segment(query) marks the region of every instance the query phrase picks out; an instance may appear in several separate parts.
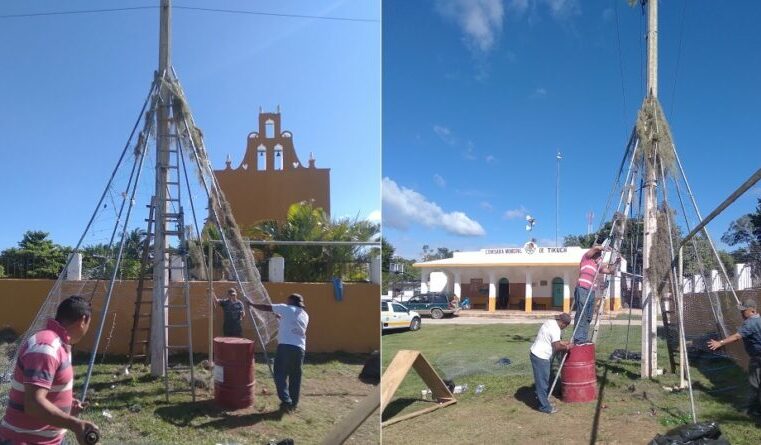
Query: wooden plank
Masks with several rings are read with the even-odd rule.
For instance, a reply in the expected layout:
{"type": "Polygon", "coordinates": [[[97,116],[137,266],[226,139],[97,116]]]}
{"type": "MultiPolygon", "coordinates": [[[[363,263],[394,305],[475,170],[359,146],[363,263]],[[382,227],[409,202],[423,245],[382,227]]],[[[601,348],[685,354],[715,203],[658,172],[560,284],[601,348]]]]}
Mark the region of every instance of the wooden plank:
{"type": "Polygon", "coordinates": [[[419,351],[407,350],[400,350],[389,365],[383,375],[381,381],[381,413],[383,412],[411,368],[413,368],[432,392],[434,398],[437,402],[435,406],[427,408],[395,418],[389,419],[381,424],[384,426],[421,415],[452,404],[456,403],[456,399],[432,366],[419,351]]]}
{"type": "Polygon", "coordinates": [[[356,430],[380,405],[380,391],[374,390],[371,394],[364,398],[356,408],[339,422],[329,433],[321,443],[323,445],[339,445],[344,443],[356,430]]]}
{"type": "Polygon", "coordinates": [[[457,402],[454,398],[450,400],[447,400],[430,407],[423,409],[401,416],[396,417],[389,419],[381,424],[382,428],[399,422],[405,420],[419,416],[453,404],[457,402]]]}
{"type": "Polygon", "coordinates": [[[388,404],[420,353],[412,350],[399,350],[381,378],[381,413],[388,404]]]}
{"type": "Polygon", "coordinates": [[[414,362],[413,367],[432,392],[433,398],[438,401],[446,399],[452,399],[453,395],[444,383],[433,367],[430,364],[420,353],[414,362]]]}

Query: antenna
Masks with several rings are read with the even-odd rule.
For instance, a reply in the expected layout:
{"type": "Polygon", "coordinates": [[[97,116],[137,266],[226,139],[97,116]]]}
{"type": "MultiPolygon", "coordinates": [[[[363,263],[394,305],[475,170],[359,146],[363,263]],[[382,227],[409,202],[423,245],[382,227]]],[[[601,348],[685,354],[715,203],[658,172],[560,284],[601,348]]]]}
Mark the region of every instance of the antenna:
{"type": "Polygon", "coordinates": [[[560,161],[563,159],[559,150],[556,155],[557,164],[556,183],[556,218],[555,239],[555,243],[556,247],[560,245],[559,242],[559,207],[560,185],[560,161]]]}

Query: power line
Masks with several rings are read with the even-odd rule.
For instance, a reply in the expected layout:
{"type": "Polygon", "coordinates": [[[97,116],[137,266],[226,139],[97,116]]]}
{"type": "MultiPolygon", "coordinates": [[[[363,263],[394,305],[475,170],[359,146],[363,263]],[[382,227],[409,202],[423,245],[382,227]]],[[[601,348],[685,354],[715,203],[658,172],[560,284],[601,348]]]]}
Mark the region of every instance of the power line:
{"type": "Polygon", "coordinates": [[[273,13],[257,11],[235,10],[197,7],[179,6],[173,6],[174,9],[179,9],[201,11],[208,12],[229,13],[251,15],[282,17],[295,18],[303,18],[327,20],[340,21],[363,22],[378,22],[381,20],[375,19],[343,17],[321,16],[295,14],[273,13]]]}
{"type": "Polygon", "coordinates": [[[114,12],[135,10],[158,9],[158,6],[139,6],[135,7],[116,8],[104,9],[81,10],[69,11],[55,11],[35,13],[12,14],[0,15],[0,19],[17,18],[22,18],[46,16],[65,15],[85,14],[98,13],[114,12]]]}
{"type": "MultiPolygon", "coordinates": [[[[205,12],[237,14],[289,18],[314,19],[323,20],[357,22],[376,23],[381,21],[377,19],[373,19],[346,17],[324,16],[301,14],[274,13],[261,11],[239,10],[208,8],[173,5],[172,9],[179,10],[185,10],[205,12]]],[[[160,6],[138,6],[134,7],[99,9],[64,11],[52,11],[36,13],[29,13],[0,15],[0,19],[26,18],[48,16],[74,15],[81,14],[91,14],[153,9],[158,9],[160,6]]]]}

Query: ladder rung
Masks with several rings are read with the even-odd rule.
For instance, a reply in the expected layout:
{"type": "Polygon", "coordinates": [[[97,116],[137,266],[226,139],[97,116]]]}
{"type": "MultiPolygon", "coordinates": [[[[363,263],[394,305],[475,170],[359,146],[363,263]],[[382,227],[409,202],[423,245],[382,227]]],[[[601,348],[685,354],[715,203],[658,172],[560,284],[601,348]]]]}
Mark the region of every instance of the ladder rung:
{"type": "Polygon", "coordinates": [[[167,181],[166,183],[167,185],[171,185],[176,186],[180,184],[178,180],[177,182],[171,181],[167,181]]]}
{"type": "Polygon", "coordinates": [[[164,305],[165,308],[184,308],[189,307],[186,305],[164,305]]]}
{"type": "Polygon", "coordinates": [[[148,331],[152,328],[148,327],[143,327],[141,328],[137,328],[134,330],[139,331],[148,331]]]}
{"type": "Polygon", "coordinates": [[[187,345],[166,345],[166,349],[187,349],[190,347],[187,345]]]}
{"type": "Polygon", "coordinates": [[[184,234],[184,232],[182,231],[172,231],[168,230],[164,232],[166,236],[180,236],[184,234]]]}
{"type": "Polygon", "coordinates": [[[185,324],[169,325],[169,324],[164,327],[169,328],[188,328],[189,326],[189,324],[185,324]]]}

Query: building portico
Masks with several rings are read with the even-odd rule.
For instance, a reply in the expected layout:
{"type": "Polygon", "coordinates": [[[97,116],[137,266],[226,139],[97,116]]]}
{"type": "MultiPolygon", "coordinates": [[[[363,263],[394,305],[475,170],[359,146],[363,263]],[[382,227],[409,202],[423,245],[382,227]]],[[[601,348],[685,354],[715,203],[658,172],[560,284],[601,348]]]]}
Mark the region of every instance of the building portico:
{"type": "MultiPolygon", "coordinates": [[[[413,266],[421,269],[421,292],[444,292],[456,295],[458,299],[469,298],[472,308],[490,311],[516,309],[531,312],[535,310],[553,310],[569,312],[571,307],[572,290],[576,285],[579,263],[583,254],[588,250],[578,247],[539,247],[532,241],[522,247],[510,248],[492,248],[469,252],[455,252],[452,258],[419,263],[413,266]]],[[[620,278],[615,276],[609,287],[610,309],[620,308],[620,278]]]]}

